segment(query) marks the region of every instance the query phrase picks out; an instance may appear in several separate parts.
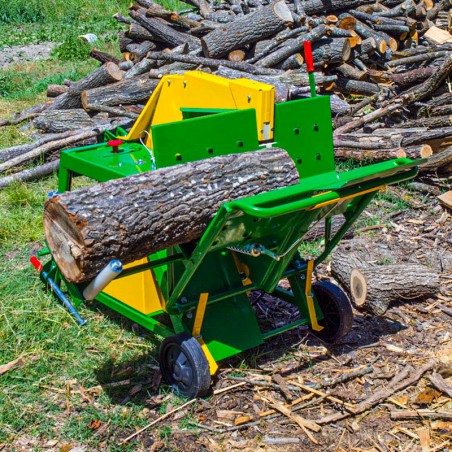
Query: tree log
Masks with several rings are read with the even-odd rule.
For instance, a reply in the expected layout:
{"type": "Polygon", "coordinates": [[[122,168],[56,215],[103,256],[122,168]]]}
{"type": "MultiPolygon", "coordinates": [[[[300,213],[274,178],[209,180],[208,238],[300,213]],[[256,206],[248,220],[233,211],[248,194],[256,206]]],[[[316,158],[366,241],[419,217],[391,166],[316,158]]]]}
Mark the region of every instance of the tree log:
{"type": "Polygon", "coordinates": [[[429,172],[443,174],[452,174],[452,145],[446,149],[431,156],[426,163],[421,164],[419,168],[419,172],[429,172]]]}
{"type": "Polygon", "coordinates": [[[328,30],[325,25],[319,25],[311,31],[296,38],[288,39],[283,46],[257,62],[257,65],[263,67],[272,67],[290,56],[303,50],[304,41],[309,41],[314,42],[326,34],[328,30]]]}
{"type": "Polygon", "coordinates": [[[69,110],[49,110],[45,111],[33,121],[35,127],[45,132],[56,133],[65,132],[80,128],[89,127],[95,127],[96,123],[83,109],[71,109],[69,110]]]}
{"type": "Polygon", "coordinates": [[[126,36],[132,41],[127,43],[130,44],[131,42],[152,41],[157,39],[156,35],[152,33],[148,30],[140,25],[134,22],[132,22],[129,29],[126,33],[126,36]]]}
{"type": "Polygon", "coordinates": [[[386,311],[391,303],[403,300],[411,300],[422,299],[436,294],[439,289],[439,277],[437,273],[426,266],[418,265],[381,265],[379,266],[353,269],[351,273],[350,285],[352,299],[357,306],[366,308],[376,315],[383,315],[386,311]]]}
{"type": "Polygon", "coordinates": [[[368,3],[373,3],[373,0],[306,0],[303,4],[304,9],[306,14],[311,15],[322,14],[326,14],[333,11],[347,10],[351,8],[355,8],[368,3]]]}
{"type": "Polygon", "coordinates": [[[80,108],[82,106],[81,99],[79,95],[72,95],[68,92],[55,98],[53,103],[47,108],[50,110],[63,110],[80,108]]]}
{"type": "Polygon", "coordinates": [[[146,102],[158,84],[157,80],[150,79],[143,77],[136,77],[112,84],[84,91],[81,94],[82,104],[84,108],[88,105],[100,104],[108,106],[127,105],[146,102]]]}
{"type": "Polygon", "coordinates": [[[346,38],[322,38],[312,44],[312,49],[313,57],[315,62],[323,61],[327,65],[338,63],[342,64],[350,59],[351,53],[350,41],[346,38]]]}
{"type": "Polygon", "coordinates": [[[97,49],[92,49],[89,54],[91,57],[102,63],[107,63],[112,62],[110,63],[119,64],[119,60],[115,57],[105,52],[103,52],[97,49]]]}
{"type": "Polygon", "coordinates": [[[157,47],[153,42],[149,41],[146,41],[141,44],[137,46],[134,50],[130,52],[130,59],[133,63],[137,64],[138,63],[145,58],[148,53],[149,52],[156,49],[157,47]]]}
{"type": "Polygon", "coordinates": [[[236,19],[209,33],[201,39],[202,48],[205,56],[213,58],[225,56],[231,51],[273,35],[285,28],[287,24],[293,23],[293,19],[289,9],[283,1],[277,1],[261,8],[250,14],[236,19]]]}
{"type": "Polygon", "coordinates": [[[58,266],[67,280],[76,283],[89,280],[96,276],[111,259],[119,259],[125,264],[171,246],[187,243],[201,236],[221,204],[239,198],[298,183],[298,175],[293,162],[285,151],[278,149],[229,155],[178,165],[103,183],[52,197],[46,203],[44,211],[44,229],[49,247],[58,266]]]}
{"type": "Polygon", "coordinates": [[[58,171],[59,165],[59,160],[55,160],[33,168],[27,169],[6,177],[0,178],[0,189],[5,188],[11,184],[16,182],[24,182],[28,181],[42,178],[51,174],[58,171]]]}
{"type": "Polygon", "coordinates": [[[347,160],[351,159],[357,162],[363,162],[367,161],[374,162],[386,161],[387,160],[399,158],[403,158],[407,157],[405,150],[401,148],[389,149],[380,149],[366,150],[362,149],[340,148],[335,148],[334,153],[335,157],[340,160],[347,160]]]}
{"type": "Polygon", "coordinates": [[[58,97],[58,96],[67,92],[69,88],[65,85],[49,84],[47,88],[47,97],[52,98],[58,97]]]}
{"type": "Polygon", "coordinates": [[[179,32],[174,29],[164,21],[160,19],[146,17],[138,12],[133,10],[129,11],[129,15],[154,36],[158,40],[169,44],[173,46],[177,46],[186,42],[189,44],[191,50],[192,50],[200,46],[199,38],[195,37],[195,36],[179,32]]]}
{"type": "Polygon", "coordinates": [[[334,84],[334,90],[340,92],[344,94],[361,94],[370,96],[379,92],[380,90],[378,85],[364,81],[352,80],[342,77],[338,77],[334,84]]]}
{"type": "Polygon", "coordinates": [[[49,152],[57,149],[61,149],[79,142],[96,137],[98,133],[90,130],[85,130],[77,134],[69,136],[66,138],[49,142],[11,159],[0,165],[0,173],[26,162],[44,155],[49,152]]]}
{"type": "Polygon", "coordinates": [[[123,73],[119,67],[114,62],[107,62],[77,82],[73,82],[69,88],[69,94],[73,96],[80,95],[85,90],[95,88],[117,82],[123,79],[123,73]]]}

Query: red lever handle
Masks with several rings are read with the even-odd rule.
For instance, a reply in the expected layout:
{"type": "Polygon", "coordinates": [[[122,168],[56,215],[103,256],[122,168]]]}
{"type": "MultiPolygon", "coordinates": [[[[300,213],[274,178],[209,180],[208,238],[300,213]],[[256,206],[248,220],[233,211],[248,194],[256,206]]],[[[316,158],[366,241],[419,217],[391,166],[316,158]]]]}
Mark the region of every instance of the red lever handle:
{"type": "Polygon", "coordinates": [[[35,267],[38,272],[42,272],[41,271],[43,267],[42,265],[36,256],[31,256],[30,259],[31,264],[35,267]]]}
{"type": "Polygon", "coordinates": [[[313,59],[311,41],[304,41],[303,45],[304,49],[304,55],[308,73],[313,72],[314,72],[314,63],[313,59]]]}
{"type": "Polygon", "coordinates": [[[113,153],[117,153],[119,152],[118,147],[123,144],[123,140],[118,139],[115,139],[107,141],[107,145],[113,148],[113,153]]]}

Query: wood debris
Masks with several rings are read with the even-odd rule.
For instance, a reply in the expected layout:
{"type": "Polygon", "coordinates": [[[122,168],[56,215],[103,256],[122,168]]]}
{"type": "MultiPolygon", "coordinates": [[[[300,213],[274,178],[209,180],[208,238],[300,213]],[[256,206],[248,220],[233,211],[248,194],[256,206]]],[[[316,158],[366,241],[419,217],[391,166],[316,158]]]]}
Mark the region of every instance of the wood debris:
{"type": "Polygon", "coordinates": [[[30,120],[40,132],[35,142],[25,147],[16,147],[0,150],[0,172],[7,176],[0,179],[0,188],[18,180],[24,181],[45,176],[57,169],[59,152],[66,146],[80,146],[102,138],[103,132],[118,127],[129,128],[164,75],[192,70],[206,71],[231,79],[245,77],[275,85],[276,103],[310,96],[302,43],[312,40],[316,83],[319,93],[329,95],[336,129],[334,136],[336,158],[375,161],[407,156],[411,158],[431,157],[422,170],[428,173],[451,175],[452,167],[450,93],[448,82],[452,64],[452,45],[449,32],[449,0],[427,2],[420,0],[370,2],[366,0],[344,2],[246,0],[211,3],[197,0],[184,0],[188,8],[181,11],[170,11],[149,0],[138,0],[130,5],[129,18],[115,13],[114,18],[125,28],[117,36],[122,59],[93,49],[90,55],[101,63],[100,67],[82,79],[48,87],[48,101],[20,112],[13,118],[1,121],[0,125],[7,126],[30,120]],[[39,169],[21,171],[25,162],[43,162],[39,169]],[[51,133],[72,134],[70,141],[51,137],[51,133]],[[95,137],[78,135],[84,128],[94,133],[95,137]],[[49,140],[49,146],[39,147],[42,139],[49,140]]]}

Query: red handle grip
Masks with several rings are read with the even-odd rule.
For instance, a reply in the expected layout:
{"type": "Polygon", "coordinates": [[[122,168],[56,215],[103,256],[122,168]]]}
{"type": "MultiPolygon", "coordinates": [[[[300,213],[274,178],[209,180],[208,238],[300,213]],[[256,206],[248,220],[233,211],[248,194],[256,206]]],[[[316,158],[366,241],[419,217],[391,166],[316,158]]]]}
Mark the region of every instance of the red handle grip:
{"type": "Polygon", "coordinates": [[[31,256],[30,259],[31,264],[35,267],[38,272],[42,272],[41,271],[43,267],[42,265],[36,256],[31,256]]]}
{"type": "Polygon", "coordinates": [[[314,64],[312,52],[311,41],[304,41],[303,45],[304,49],[304,55],[308,73],[313,72],[314,72],[314,64]]]}

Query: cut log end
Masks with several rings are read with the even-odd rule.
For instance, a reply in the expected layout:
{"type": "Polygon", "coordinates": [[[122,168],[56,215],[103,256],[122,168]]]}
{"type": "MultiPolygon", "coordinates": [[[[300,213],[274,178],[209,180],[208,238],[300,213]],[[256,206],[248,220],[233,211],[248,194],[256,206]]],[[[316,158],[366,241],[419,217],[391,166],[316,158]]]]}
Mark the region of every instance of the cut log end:
{"type": "Polygon", "coordinates": [[[352,300],[356,306],[361,307],[365,304],[367,296],[367,285],[366,280],[362,273],[356,268],[352,270],[350,278],[350,285],[352,300]]]}
{"type": "Polygon", "coordinates": [[[112,62],[108,62],[106,63],[105,64],[106,70],[111,77],[113,82],[114,81],[118,81],[122,80],[123,76],[123,72],[119,67],[118,65],[112,62]]]}
{"type": "Polygon", "coordinates": [[[53,257],[58,264],[59,268],[69,281],[76,281],[83,280],[84,274],[80,271],[79,266],[80,259],[84,242],[79,230],[76,226],[80,222],[71,222],[65,214],[63,207],[56,202],[58,198],[53,199],[46,203],[43,216],[44,229],[57,231],[59,233],[48,234],[46,238],[49,247],[52,251],[53,257]]]}

